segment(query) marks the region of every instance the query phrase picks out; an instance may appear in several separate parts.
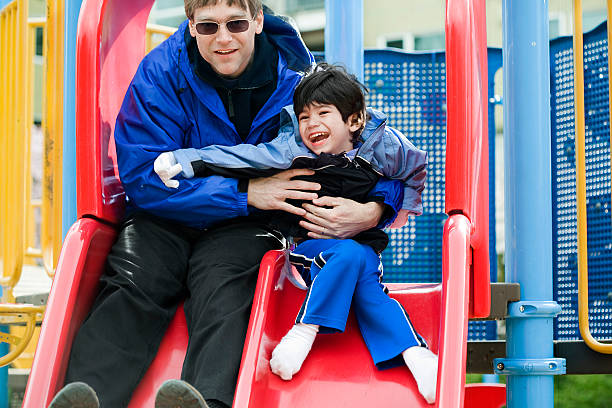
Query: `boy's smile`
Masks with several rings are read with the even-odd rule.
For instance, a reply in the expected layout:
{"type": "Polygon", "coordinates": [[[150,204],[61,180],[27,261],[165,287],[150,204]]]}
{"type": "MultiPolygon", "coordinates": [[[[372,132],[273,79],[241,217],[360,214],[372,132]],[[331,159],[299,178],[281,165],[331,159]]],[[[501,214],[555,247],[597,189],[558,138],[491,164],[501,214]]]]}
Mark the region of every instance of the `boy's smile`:
{"type": "Polygon", "coordinates": [[[360,124],[353,119],[357,114],[350,115],[344,122],[340,112],[334,105],[313,103],[304,107],[304,109],[298,116],[299,130],[303,144],[313,152],[318,155],[322,153],[337,154],[353,150],[352,133],[360,128],[360,124]]]}

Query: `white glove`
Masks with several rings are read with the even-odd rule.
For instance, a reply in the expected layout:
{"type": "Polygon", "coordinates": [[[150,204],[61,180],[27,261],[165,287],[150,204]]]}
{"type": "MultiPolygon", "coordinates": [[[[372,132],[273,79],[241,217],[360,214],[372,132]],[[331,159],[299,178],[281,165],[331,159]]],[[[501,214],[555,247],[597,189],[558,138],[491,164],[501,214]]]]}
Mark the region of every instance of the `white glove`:
{"type": "Polygon", "coordinates": [[[154,170],[160,178],[165,185],[170,188],[178,188],[179,184],[179,181],[172,178],[182,172],[182,168],[181,164],[178,164],[174,155],[172,152],[164,152],[159,155],[154,162],[154,170]]]}

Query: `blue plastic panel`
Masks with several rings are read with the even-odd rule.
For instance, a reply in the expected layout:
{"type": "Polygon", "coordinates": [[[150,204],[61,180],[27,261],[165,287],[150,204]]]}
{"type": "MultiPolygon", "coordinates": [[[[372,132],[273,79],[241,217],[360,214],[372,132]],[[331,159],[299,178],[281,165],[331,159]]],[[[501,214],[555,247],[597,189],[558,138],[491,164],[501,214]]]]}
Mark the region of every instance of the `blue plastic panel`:
{"type": "MultiPolygon", "coordinates": [[[[608,92],[607,41],[606,24],[604,23],[584,36],[584,50],[587,204],[590,330],[597,339],[612,339],[612,246],[609,121],[608,92]]],[[[551,110],[553,217],[553,263],[554,299],[562,306],[562,312],[555,320],[554,332],[555,338],[565,340],[580,339],[578,324],[577,239],[574,110],[573,95],[573,54],[571,36],[551,41],[550,53],[551,63],[551,110]]]]}

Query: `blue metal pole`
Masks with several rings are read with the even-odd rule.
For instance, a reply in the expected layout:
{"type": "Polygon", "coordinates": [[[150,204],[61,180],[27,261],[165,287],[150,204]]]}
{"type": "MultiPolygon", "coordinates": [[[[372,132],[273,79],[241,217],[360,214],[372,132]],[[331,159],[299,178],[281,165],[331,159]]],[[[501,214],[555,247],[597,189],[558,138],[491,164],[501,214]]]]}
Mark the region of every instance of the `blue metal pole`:
{"type": "Polygon", "coordinates": [[[76,42],[77,23],[82,0],[66,0],[64,22],[65,27],[64,38],[64,87],[63,132],[63,161],[62,228],[64,237],[71,226],[77,219],[76,200],[76,148],[75,99],[76,42]]]}
{"type": "Polygon", "coordinates": [[[359,80],[363,82],[364,78],[364,70],[363,23],[364,19],[363,14],[363,0],[325,0],[326,17],[325,30],[325,58],[328,63],[339,63],[344,65],[348,71],[356,75],[359,80]]]}
{"type": "Polygon", "coordinates": [[[548,1],[518,0],[503,0],[504,129],[505,191],[506,282],[520,282],[521,301],[510,304],[506,321],[507,335],[506,359],[496,359],[496,373],[507,375],[507,408],[553,408],[553,375],[565,373],[565,360],[553,358],[553,318],[561,309],[552,299],[552,228],[549,47],[548,1]]]}

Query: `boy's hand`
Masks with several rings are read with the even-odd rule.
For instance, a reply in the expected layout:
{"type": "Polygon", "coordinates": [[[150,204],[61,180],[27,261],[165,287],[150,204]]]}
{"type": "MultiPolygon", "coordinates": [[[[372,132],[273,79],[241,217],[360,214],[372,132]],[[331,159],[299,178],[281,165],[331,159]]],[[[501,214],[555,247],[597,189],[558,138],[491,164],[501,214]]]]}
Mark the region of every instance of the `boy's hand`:
{"type": "Polygon", "coordinates": [[[179,185],[179,181],[172,178],[182,172],[182,166],[178,164],[174,155],[172,152],[164,152],[159,155],[154,162],[154,170],[160,178],[165,185],[170,188],[178,188],[179,185]]]}
{"type": "Polygon", "coordinates": [[[305,216],[306,212],[303,208],[296,207],[286,202],[285,199],[305,200],[309,201],[317,198],[317,194],[308,191],[315,191],[320,189],[320,184],[301,180],[292,180],[293,177],[304,175],[310,175],[314,174],[314,170],[304,169],[293,169],[281,172],[270,177],[251,179],[248,185],[248,195],[247,204],[262,210],[280,210],[301,216],[305,216]]]}
{"type": "Polygon", "coordinates": [[[363,231],[375,227],[378,223],[384,211],[384,203],[370,202],[363,204],[357,202],[349,199],[338,197],[322,197],[317,199],[313,200],[313,204],[303,204],[303,208],[307,211],[305,217],[307,221],[300,221],[300,225],[310,231],[308,234],[311,238],[320,239],[328,239],[332,238],[343,239],[352,237],[363,231]]]}

